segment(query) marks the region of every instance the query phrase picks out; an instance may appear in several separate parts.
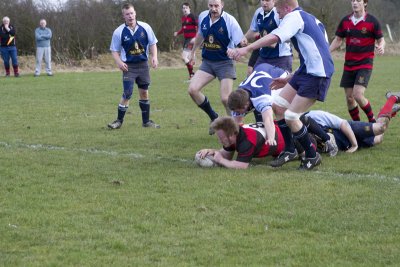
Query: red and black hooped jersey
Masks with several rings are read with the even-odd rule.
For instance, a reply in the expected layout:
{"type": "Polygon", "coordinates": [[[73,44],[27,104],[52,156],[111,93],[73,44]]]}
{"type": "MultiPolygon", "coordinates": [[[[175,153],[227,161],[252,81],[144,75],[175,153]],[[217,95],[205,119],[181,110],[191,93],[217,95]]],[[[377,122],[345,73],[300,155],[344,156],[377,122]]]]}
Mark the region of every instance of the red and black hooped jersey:
{"type": "Polygon", "coordinates": [[[373,62],[375,46],[375,41],[383,37],[381,27],[379,21],[373,16],[367,13],[362,20],[355,24],[353,23],[352,18],[353,14],[344,17],[339,24],[335,35],[341,38],[346,38],[346,49],[344,69],[346,71],[352,71],[360,69],[373,69],[373,62]]]}
{"type": "Polygon", "coordinates": [[[197,28],[198,22],[197,18],[191,13],[187,16],[182,16],[181,20],[182,24],[182,28],[178,31],[178,34],[182,34],[183,33],[185,39],[190,39],[195,37],[197,32],[197,28]]]}
{"type": "Polygon", "coordinates": [[[237,156],[236,160],[242,162],[248,163],[254,158],[260,158],[268,156],[277,156],[284,150],[285,144],[283,137],[278,126],[275,125],[276,132],[275,137],[277,144],[276,146],[272,146],[265,144],[266,140],[265,138],[266,134],[265,129],[263,124],[251,124],[240,126],[240,127],[236,142],[236,145],[232,146],[228,148],[223,147],[227,151],[237,151],[237,156]]]}

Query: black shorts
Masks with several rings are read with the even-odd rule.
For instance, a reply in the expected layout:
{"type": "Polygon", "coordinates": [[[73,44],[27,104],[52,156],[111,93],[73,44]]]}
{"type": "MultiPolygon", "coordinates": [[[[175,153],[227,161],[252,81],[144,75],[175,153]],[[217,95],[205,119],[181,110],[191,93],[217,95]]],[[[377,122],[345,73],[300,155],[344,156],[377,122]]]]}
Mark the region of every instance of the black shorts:
{"type": "Polygon", "coordinates": [[[187,50],[191,51],[193,47],[193,43],[190,43],[192,39],[193,38],[185,38],[183,44],[183,50],[187,50]]]}
{"type": "Polygon", "coordinates": [[[360,85],[366,88],[367,88],[372,72],[372,69],[358,69],[360,70],[348,71],[343,71],[342,78],[341,77],[340,87],[347,88],[353,88],[355,84],[356,85],[360,85]]]}

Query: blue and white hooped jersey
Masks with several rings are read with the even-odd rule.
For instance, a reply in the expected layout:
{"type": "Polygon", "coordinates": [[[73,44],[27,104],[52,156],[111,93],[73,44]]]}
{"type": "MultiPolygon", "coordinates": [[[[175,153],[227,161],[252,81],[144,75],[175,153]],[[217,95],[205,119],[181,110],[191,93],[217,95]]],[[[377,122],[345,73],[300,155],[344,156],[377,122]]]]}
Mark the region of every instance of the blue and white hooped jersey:
{"type": "MultiPolygon", "coordinates": [[[[263,63],[256,66],[254,70],[238,87],[245,90],[250,94],[250,100],[255,110],[259,111],[261,113],[271,108],[272,108],[273,96],[272,92],[277,90],[273,90],[271,93],[270,84],[274,78],[285,77],[288,75],[288,72],[280,68],[271,65],[267,63],[263,63]]],[[[232,111],[232,116],[243,116],[246,114],[240,114],[232,111]]]]}
{"type": "MultiPolygon", "coordinates": [[[[255,12],[251,23],[250,28],[253,32],[259,32],[261,37],[262,37],[270,33],[277,28],[280,23],[279,15],[276,11],[275,6],[268,14],[264,15],[264,11],[262,7],[259,7],[255,12]]],[[[260,50],[260,56],[263,58],[276,58],[286,56],[292,56],[292,53],[289,40],[288,42],[279,43],[275,48],[269,47],[262,47],[260,50]]]]}
{"type": "Polygon", "coordinates": [[[202,57],[207,60],[214,61],[228,60],[230,59],[226,53],[228,48],[233,48],[239,44],[244,36],[242,31],[238,23],[234,17],[227,13],[223,11],[220,18],[216,21],[212,23],[209,13],[209,11],[203,11],[199,16],[199,21],[198,32],[204,39],[203,47],[202,52],[202,57]]]}
{"type": "Polygon", "coordinates": [[[328,37],[323,24],[312,15],[304,11],[298,7],[284,17],[281,22],[278,28],[271,32],[280,38],[281,43],[291,40],[300,57],[300,66],[296,73],[304,73],[319,77],[331,77],[334,71],[334,64],[329,49],[328,37]]]}
{"type": "Polygon", "coordinates": [[[126,63],[137,63],[143,61],[147,61],[149,52],[149,46],[157,43],[158,41],[151,27],[145,22],[137,21],[137,23],[134,32],[125,24],[120,25],[114,32],[112,37],[112,41],[110,47],[110,51],[115,52],[119,52],[122,61],[126,63]]]}

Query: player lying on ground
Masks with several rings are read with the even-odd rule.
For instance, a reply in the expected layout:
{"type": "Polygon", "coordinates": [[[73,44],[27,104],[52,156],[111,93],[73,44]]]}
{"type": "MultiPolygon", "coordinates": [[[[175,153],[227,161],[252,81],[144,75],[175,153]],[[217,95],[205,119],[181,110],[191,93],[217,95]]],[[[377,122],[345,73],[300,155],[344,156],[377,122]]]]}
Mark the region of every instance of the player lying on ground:
{"type": "MultiPolygon", "coordinates": [[[[395,116],[400,109],[400,106],[394,103],[400,103],[400,92],[389,92],[386,94],[387,100],[379,113],[376,123],[356,121],[348,121],[328,112],[322,111],[310,111],[303,116],[314,119],[325,131],[330,132],[334,135],[338,148],[343,151],[351,153],[356,151],[360,147],[367,148],[379,144],[383,141],[383,134],[387,129],[391,118],[395,116]]],[[[321,144],[320,138],[316,138],[317,143],[321,144]]]]}
{"type": "Polygon", "coordinates": [[[276,125],[276,145],[269,145],[266,141],[266,134],[264,126],[260,123],[243,125],[239,126],[232,117],[220,117],[212,122],[211,126],[223,147],[219,150],[215,149],[204,149],[200,150],[200,157],[204,158],[208,155],[212,155],[214,156],[213,160],[220,165],[227,168],[244,169],[248,168],[249,164],[253,158],[262,158],[268,156],[278,156],[282,151],[285,145],[284,140],[279,129],[276,125]],[[236,150],[237,154],[235,161],[233,157],[236,150]]]}

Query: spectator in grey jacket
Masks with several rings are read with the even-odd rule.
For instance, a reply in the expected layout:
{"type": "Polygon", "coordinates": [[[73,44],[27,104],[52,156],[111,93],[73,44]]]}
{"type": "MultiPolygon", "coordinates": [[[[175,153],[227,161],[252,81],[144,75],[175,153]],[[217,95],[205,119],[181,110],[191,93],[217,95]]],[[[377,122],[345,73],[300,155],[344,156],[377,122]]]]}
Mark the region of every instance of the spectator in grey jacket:
{"type": "Polygon", "coordinates": [[[52,31],[47,26],[46,28],[47,23],[45,19],[41,19],[40,22],[40,27],[36,28],[35,30],[36,50],[36,67],[34,76],[36,77],[40,75],[41,69],[41,65],[43,57],[44,55],[44,59],[46,66],[46,71],[48,76],[53,76],[53,74],[51,68],[51,50],[50,41],[52,37],[52,31]]]}

